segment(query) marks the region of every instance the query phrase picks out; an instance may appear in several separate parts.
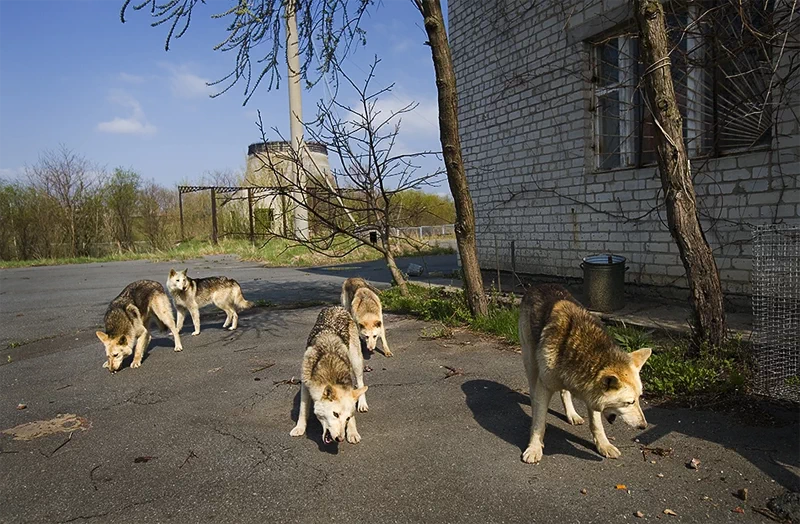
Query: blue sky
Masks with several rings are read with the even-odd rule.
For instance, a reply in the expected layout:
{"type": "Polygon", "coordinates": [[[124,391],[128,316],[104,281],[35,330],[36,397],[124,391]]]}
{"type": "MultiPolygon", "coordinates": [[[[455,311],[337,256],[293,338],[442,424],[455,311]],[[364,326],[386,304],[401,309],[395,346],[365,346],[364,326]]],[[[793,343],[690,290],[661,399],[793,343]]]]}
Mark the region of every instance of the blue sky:
{"type": "MultiPolygon", "coordinates": [[[[255,124],[256,110],[260,110],[267,128],[277,127],[284,136],[289,136],[286,82],[282,81],[279,90],[267,91],[264,83],[245,107],[242,83],[216,99],[208,97],[217,90],[205,83],[222,77],[231,71],[236,56],[211,49],[223,39],[225,23],[210,16],[225,9],[233,0],[209,0],[205,6],[199,5],[188,32],[164,51],[165,26],[151,28],[149,12],[128,12],[125,25],[118,19],[123,0],[0,0],[0,177],[8,179],[23,176],[25,166],[34,164],[42,150],[57,150],[61,144],[108,170],[118,167],[133,169],[145,178],[170,186],[182,181],[199,181],[205,172],[243,169],[247,146],[261,137],[255,124]]],[[[414,100],[420,106],[403,119],[399,143],[403,151],[439,150],[433,66],[421,18],[410,0],[385,0],[372,8],[362,27],[367,31],[367,46],[359,49],[345,63],[345,71],[360,79],[376,53],[381,59],[374,87],[395,83],[395,89],[382,102],[386,108],[398,108],[414,100]]],[[[316,103],[325,93],[321,85],[311,91],[304,91],[304,119],[309,120],[314,115],[316,103]]],[[[435,160],[425,165],[429,170],[440,164],[435,160]]],[[[270,130],[267,139],[277,139],[279,135],[270,130]]],[[[444,185],[435,191],[447,192],[444,185]]]]}

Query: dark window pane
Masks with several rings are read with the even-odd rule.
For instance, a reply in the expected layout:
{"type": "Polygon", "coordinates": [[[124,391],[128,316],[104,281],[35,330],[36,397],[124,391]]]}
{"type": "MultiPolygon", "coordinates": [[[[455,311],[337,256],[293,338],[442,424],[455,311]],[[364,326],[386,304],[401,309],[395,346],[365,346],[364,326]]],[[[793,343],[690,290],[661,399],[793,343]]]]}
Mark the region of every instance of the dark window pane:
{"type": "Polygon", "coordinates": [[[620,166],[620,110],[619,97],[617,92],[613,92],[606,95],[598,97],[598,104],[599,130],[600,134],[598,142],[599,149],[600,169],[612,169],[620,166]]]}
{"type": "Polygon", "coordinates": [[[616,37],[598,46],[598,60],[599,64],[598,79],[601,86],[613,85],[619,82],[620,77],[619,66],[619,41],[616,37]]]}

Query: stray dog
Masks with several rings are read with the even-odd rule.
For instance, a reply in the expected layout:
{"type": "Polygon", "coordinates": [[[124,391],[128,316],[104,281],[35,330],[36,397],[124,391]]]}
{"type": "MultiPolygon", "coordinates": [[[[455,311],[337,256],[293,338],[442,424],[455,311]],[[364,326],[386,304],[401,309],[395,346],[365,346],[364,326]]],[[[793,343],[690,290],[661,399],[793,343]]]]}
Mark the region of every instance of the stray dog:
{"type": "Polygon", "coordinates": [[[299,437],[305,433],[311,401],[314,405],[314,412],[323,429],[323,443],[342,442],[346,437],[348,442],[355,444],[362,440],[356,426],[355,411],[366,412],[368,408],[365,396],[367,389],[363,382],[363,363],[357,329],[353,320],[344,308],[333,306],[322,309],[309,336],[303,359],[301,373],[302,384],[298,420],[290,435],[299,437]]]}
{"type": "Polygon", "coordinates": [[[343,283],[341,297],[342,306],[350,312],[357,324],[360,337],[365,340],[368,350],[372,353],[376,348],[378,336],[382,340],[384,356],[392,358],[393,354],[387,344],[382,313],[382,306],[378,295],[380,291],[361,278],[349,278],[343,283]]]}
{"type": "Polygon", "coordinates": [[[147,280],[139,280],[128,285],[109,305],[104,317],[105,331],[97,331],[96,335],[104,345],[107,359],[103,366],[113,373],[119,370],[124,358],[132,353],[136,342],[134,357],[130,367],[138,368],[151,338],[147,327],[151,319],[155,318],[161,328],[168,327],[174,336],[175,344],[174,351],[182,351],[182,346],[178,330],[172,317],[171,304],[163,286],[158,282],[147,280]]]}
{"type": "Polygon", "coordinates": [[[253,303],[244,299],[239,283],[235,280],[225,277],[213,277],[194,279],[187,275],[188,268],[178,272],[171,268],[167,283],[167,287],[175,302],[177,311],[177,330],[181,329],[185,320],[186,309],[190,313],[194,327],[193,335],[198,335],[200,331],[200,321],[199,308],[212,303],[226,313],[226,319],[222,327],[234,331],[238,325],[238,311],[252,307],[253,303]]]}
{"type": "Polygon", "coordinates": [[[599,321],[578,303],[563,287],[556,285],[542,285],[525,292],[520,308],[519,333],[524,363],[529,384],[532,410],[532,422],[529,443],[521,458],[525,463],[538,463],[541,459],[548,407],[553,394],[560,390],[567,418],[574,425],[583,424],[583,419],[576,413],[572,400],[572,394],[585,403],[589,412],[590,429],[598,452],[606,458],[617,458],[622,453],[607,439],[602,422],[602,415],[612,424],[617,416],[631,426],[643,430],[647,424],[638,399],[643,391],[639,372],[651,354],[651,349],[645,348],[627,354],[614,343],[599,321]]]}

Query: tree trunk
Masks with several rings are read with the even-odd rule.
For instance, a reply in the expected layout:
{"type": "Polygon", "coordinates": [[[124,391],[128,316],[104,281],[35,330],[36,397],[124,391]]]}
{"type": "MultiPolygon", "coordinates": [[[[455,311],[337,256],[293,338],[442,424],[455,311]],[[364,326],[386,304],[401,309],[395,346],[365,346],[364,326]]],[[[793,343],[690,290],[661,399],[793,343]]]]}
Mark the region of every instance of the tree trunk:
{"type": "Polygon", "coordinates": [[[408,296],[409,292],[407,282],[403,274],[399,269],[393,256],[390,249],[387,247],[384,258],[392,276],[400,290],[401,296],[408,296]]]}
{"type": "Polygon", "coordinates": [[[644,76],[648,103],[658,130],[655,134],[655,140],[659,169],[665,198],[669,229],[678,246],[685,270],[691,294],[690,299],[693,311],[695,345],[705,342],[716,345],[724,341],[726,333],[722,291],[715,259],[699,222],[690,164],[683,139],[682,120],[676,101],[669,60],[669,44],[665,28],[664,10],[658,0],[635,0],[635,14],[641,37],[642,59],[646,71],[644,76]]]}
{"type": "Polygon", "coordinates": [[[455,233],[462,264],[464,287],[467,302],[473,316],[482,316],[487,314],[487,301],[483,287],[483,282],[478,261],[475,236],[475,219],[473,205],[465,175],[458,129],[457,96],[454,70],[441,8],[440,0],[417,0],[424,19],[424,24],[428,37],[435,69],[438,101],[440,138],[447,176],[456,211],[455,233]]]}

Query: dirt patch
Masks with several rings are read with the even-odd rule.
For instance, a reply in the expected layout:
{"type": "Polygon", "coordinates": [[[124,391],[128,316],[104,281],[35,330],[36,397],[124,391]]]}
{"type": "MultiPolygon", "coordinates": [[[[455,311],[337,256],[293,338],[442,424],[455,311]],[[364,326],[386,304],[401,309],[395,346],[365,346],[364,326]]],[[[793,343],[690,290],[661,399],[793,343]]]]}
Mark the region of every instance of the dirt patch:
{"type": "Polygon", "coordinates": [[[60,414],[53,419],[30,422],[3,431],[2,433],[11,436],[15,440],[22,440],[27,441],[42,437],[60,433],[68,433],[78,430],[85,430],[90,428],[91,424],[88,419],[72,414],[60,414]]]}

